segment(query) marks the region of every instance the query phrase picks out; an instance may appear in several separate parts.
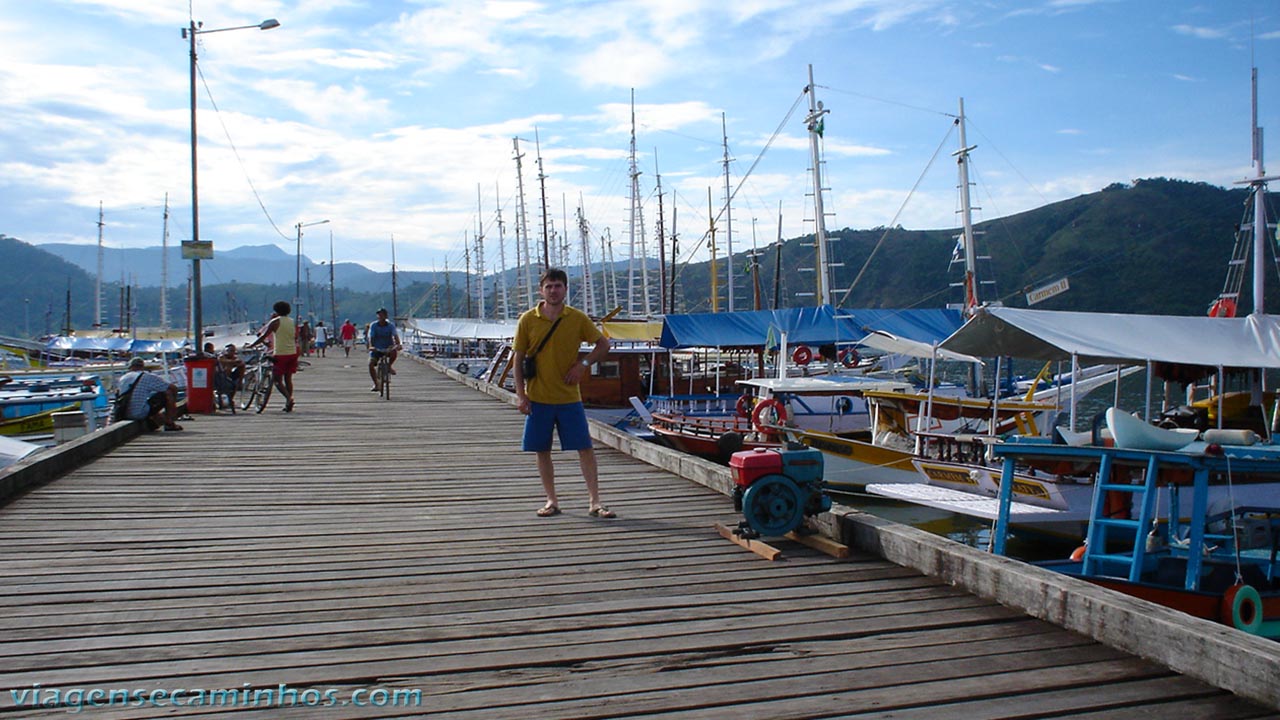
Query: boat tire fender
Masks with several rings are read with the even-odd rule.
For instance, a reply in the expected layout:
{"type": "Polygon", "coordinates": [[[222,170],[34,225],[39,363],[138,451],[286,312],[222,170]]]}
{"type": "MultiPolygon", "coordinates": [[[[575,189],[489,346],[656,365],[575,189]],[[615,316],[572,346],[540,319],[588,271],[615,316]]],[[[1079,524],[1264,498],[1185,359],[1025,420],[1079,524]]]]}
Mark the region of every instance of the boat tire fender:
{"type": "Polygon", "coordinates": [[[813,353],[811,349],[804,345],[798,345],[792,353],[792,359],[797,365],[806,366],[813,360],[813,353]]]}
{"type": "Polygon", "coordinates": [[[860,360],[860,356],[856,349],[849,347],[840,351],[839,355],[839,359],[842,365],[847,368],[853,368],[857,366],[860,360]]]}
{"type": "Polygon", "coordinates": [[[1223,622],[1237,629],[1253,634],[1257,634],[1263,622],[1262,603],[1259,592],[1252,586],[1245,584],[1237,584],[1228,589],[1223,597],[1221,611],[1221,618],[1223,622]]]}
{"type": "Polygon", "coordinates": [[[750,395],[744,394],[737,399],[735,406],[735,411],[737,416],[743,418],[747,418],[751,416],[752,412],[752,405],[753,399],[750,395]]]}
{"type": "Polygon", "coordinates": [[[752,424],[757,431],[767,437],[776,436],[776,431],[765,427],[766,415],[771,412],[776,414],[777,424],[784,423],[787,418],[785,406],[776,399],[768,398],[757,403],[751,417],[752,424]]]}
{"type": "Polygon", "coordinates": [[[460,362],[456,365],[455,369],[458,373],[466,375],[469,371],[469,365],[465,362],[460,362]]]}
{"type": "Polygon", "coordinates": [[[835,402],[835,409],[839,415],[845,415],[851,413],[853,410],[853,401],[851,397],[847,396],[839,396],[835,402]]]}

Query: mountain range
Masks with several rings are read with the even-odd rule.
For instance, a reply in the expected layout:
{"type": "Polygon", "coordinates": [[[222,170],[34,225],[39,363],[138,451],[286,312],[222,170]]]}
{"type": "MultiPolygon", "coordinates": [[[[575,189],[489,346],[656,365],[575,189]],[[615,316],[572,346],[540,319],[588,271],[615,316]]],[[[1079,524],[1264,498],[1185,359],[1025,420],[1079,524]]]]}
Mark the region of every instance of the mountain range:
{"type": "MultiPolygon", "coordinates": [[[[1156,178],[1120,184],[1026,212],[977,224],[980,256],[992,258],[980,266],[980,299],[1026,306],[1025,292],[1065,277],[1071,289],[1036,306],[1048,309],[1200,315],[1221,291],[1248,193],[1202,183],[1156,178]]],[[[936,307],[957,298],[956,230],[911,230],[881,227],[830,231],[836,301],[846,307],[936,307]]],[[[60,331],[68,321],[78,329],[92,326],[98,250],[95,246],[56,244],[31,245],[0,234],[0,267],[17,269],[15,276],[0,285],[0,335],[30,336],[60,331]]],[[[299,259],[273,245],[224,250],[202,263],[205,324],[263,317],[272,302],[293,297],[299,259]]],[[[813,238],[793,238],[764,248],[754,271],[746,253],[733,257],[738,310],[752,307],[754,278],[760,279],[762,306],[812,304],[813,274],[800,269],[813,266],[813,238]]],[[[392,307],[391,276],[351,262],[333,265],[333,311],[329,296],[329,266],[302,257],[301,275],[307,307],[315,308],[324,319],[368,318],[378,306],[392,307]]],[[[119,327],[125,306],[136,307],[135,326],[158,326],[162,249],[103,249],[104,325],[119,327]]],[[[464,274],[452,272],[447,286],[442,273],[397,272],[398,310],[420,316],[467,316],[464,274]]],[[[676,269],[676,312],[710,311],[710,263],[704,262],[676,269]]],[[[189,264],[175,247],[168,250],[169,326],[185,324],[185,281],[189,264]]],[[[1269,258],[1267,307],[1279,307],[1280,282],[1269,258]]],[[[726,309],[722,259],[719,309],[726,309]]],[[[497,304],[492,297],[485,303],[491,314],[497,304]]],[[[1242,296],[1250,297],[1248,275],[1242,296]]],[[[619,286],[626,286],[623,264],[619,286]]]]}

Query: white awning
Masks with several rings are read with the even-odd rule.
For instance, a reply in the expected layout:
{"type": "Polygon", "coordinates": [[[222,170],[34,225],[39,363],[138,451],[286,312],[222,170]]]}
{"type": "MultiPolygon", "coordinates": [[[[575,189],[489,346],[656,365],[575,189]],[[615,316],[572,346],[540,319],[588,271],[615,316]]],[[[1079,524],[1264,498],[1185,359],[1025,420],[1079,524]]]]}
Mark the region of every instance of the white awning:
{"type": "Polygon", "coordinates": [[[1081,363],[1141,364],[1148,361],[1219,367],[1280,368],[1280,318],[1264,314],[1238,318],[1139,315],[1050,311],[997,307],[985,308],[940,345],[945,349],[966,354],[986,356],[999,355],[1026,359],[1067,360],[1076,355],[1081,363]]]}

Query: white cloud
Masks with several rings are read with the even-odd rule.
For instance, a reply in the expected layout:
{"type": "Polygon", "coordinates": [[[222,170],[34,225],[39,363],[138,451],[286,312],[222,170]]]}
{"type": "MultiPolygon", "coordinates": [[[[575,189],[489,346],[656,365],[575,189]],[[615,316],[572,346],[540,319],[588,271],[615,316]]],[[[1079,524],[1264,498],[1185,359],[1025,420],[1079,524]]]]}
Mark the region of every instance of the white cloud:
{"type": "Polygon", "coordinates": [[[1228,37],[1228,33],[1224,30],[1216,28],[1212,28],[1182,24],[1171,27],[1175,33],[1201,39],[1222,39],[1228,37]]]}

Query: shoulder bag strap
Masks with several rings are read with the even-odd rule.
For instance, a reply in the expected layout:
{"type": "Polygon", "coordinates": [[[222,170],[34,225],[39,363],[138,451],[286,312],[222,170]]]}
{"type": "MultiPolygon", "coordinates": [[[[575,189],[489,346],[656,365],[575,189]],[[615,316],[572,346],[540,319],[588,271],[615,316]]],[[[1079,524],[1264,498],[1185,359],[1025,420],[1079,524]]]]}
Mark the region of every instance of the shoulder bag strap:
{"type": "Polygon", "coordinates": [[[535,357],[541,351],[546,344],[560,322],[563,318],[563,310],[561,316],[557,318],[548,332],[544,337],[534,352],[535,357]]]}

